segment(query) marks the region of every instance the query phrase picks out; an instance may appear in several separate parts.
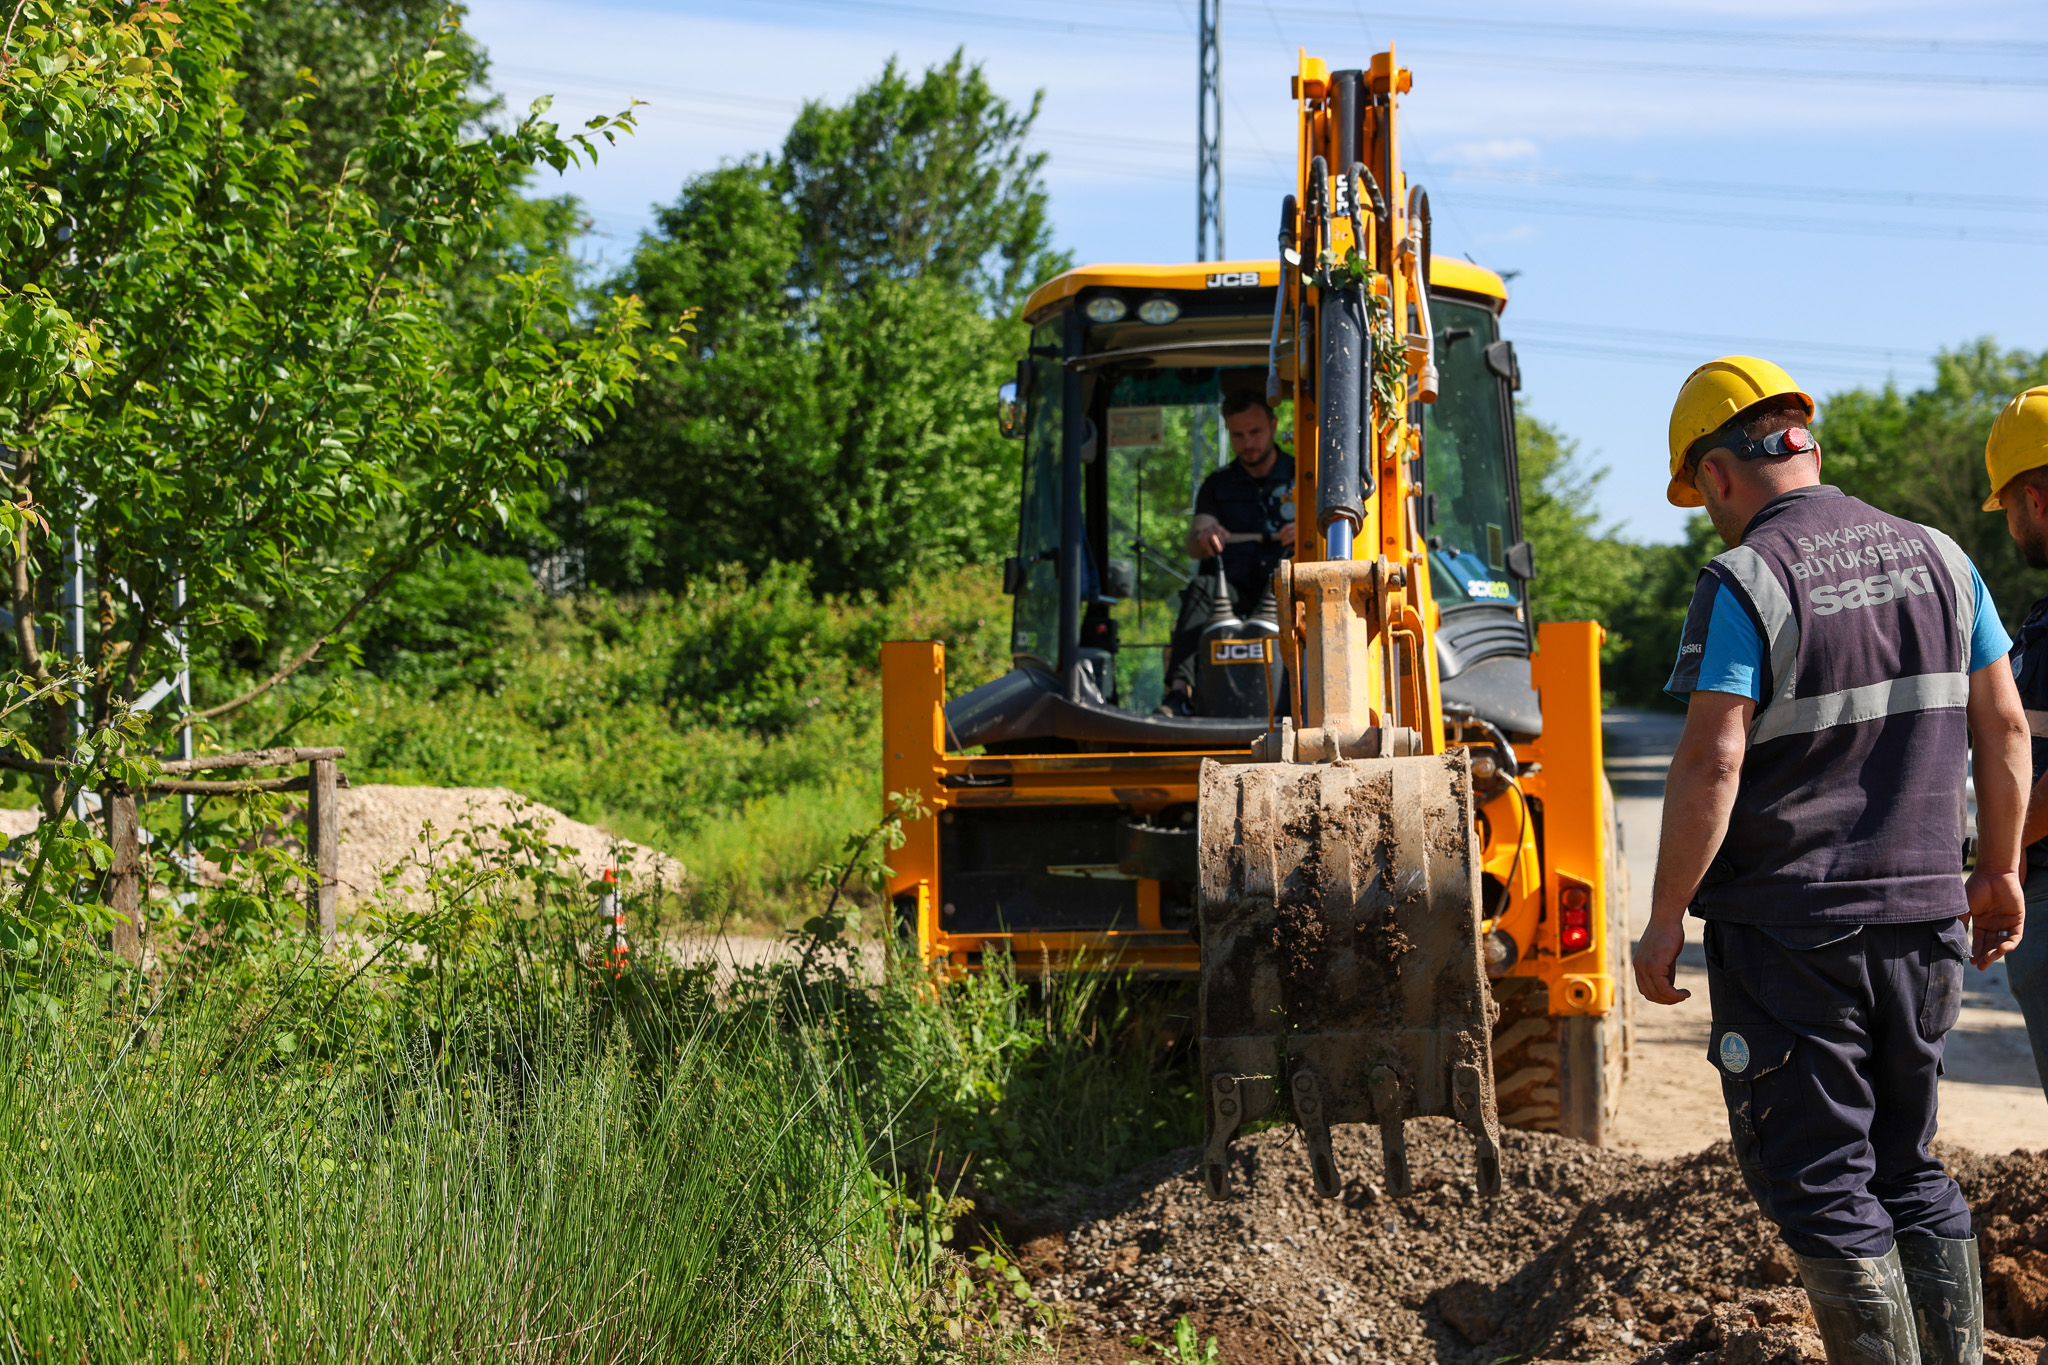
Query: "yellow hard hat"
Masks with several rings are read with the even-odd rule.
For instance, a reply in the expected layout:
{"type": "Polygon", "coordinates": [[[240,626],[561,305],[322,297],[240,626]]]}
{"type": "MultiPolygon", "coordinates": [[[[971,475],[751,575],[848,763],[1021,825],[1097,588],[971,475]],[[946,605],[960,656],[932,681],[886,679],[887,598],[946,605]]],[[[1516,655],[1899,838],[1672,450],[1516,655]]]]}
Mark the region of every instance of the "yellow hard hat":
{"type": "Polygon", "coordinates": [[[1985,457],[1991,492],[1982,507],[1987,511],[2000,510],[2000,492],[2015,476],[2048,463],[2048,384],[2029,389],[2010,400],[1993,424],[1985,449],[1985,457]]]}
{"type": "Polygon", "coordinates": [[[1669,423],[1670,473],[1667,500],[1676,507],[1701,507],[1704,501],[1690,481],[1681,477],[1687,450],[1702,437],[1717,430],[1742,411],[1766,399],[1788,396],[1800,399],[1810,419],[1815,407],[1813,399],[1800,389],[1787,372],[1771,362],[1750,356],[1730,355],[1702,364],[1686,379],[1675,402],[1669,423]]]}

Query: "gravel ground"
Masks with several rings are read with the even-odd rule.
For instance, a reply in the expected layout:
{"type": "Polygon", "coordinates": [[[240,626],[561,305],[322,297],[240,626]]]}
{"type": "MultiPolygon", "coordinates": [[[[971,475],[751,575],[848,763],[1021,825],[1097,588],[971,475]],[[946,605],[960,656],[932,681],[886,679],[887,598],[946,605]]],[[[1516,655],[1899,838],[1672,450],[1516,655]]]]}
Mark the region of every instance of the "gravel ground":
{"type": "MultiPolygon", "coordinates": [[[[1173,1154],[1119,1181],[1022,1214],[1008,1225],[1022,1237],[1019,1256],[1039,1295],[1070,1317],[1045,1360],[1109,1362],[1164,1358],[1129,1343],[1135,1333],[1165,1340],[1182,1313],[1219,1342],[1223,1365],[1367,1365],[1372,1362],[1496,1365],[1506,1359],[1681,1362],[1723,1365],[1824,1360],[1791,1258],[1749,1199],[1724,1143],[1687,1157],[1663,1160],[1593,1148],[1551,1135],[1507,1134],[1508,1186],[1495,1200],[1476,1195],[1467,1136],[1443,1119],[1408,1124],[1415,1193],[1396,1200],[1381,1191],[1376,1133],[1348,1127],[1336,1133],[1336,1154],[1350,1182],[1341,1201],[1315,1199],[1303,1153],[1290,1130],[1277,1129],[1237,1142],[1234,1198],[1218,1205],[1201,1194],[1192,1150],[1173,1154]]],[[[1945,1153],[1974,1204],[1984,1238],[1991,1325],[2029,1340],[1993,1333],[1986,1357],[2000,1365],[2038,1365],[2048,1324],[2048,1153],[1992,1158],[1952,1149],[1945,1153]]]]}

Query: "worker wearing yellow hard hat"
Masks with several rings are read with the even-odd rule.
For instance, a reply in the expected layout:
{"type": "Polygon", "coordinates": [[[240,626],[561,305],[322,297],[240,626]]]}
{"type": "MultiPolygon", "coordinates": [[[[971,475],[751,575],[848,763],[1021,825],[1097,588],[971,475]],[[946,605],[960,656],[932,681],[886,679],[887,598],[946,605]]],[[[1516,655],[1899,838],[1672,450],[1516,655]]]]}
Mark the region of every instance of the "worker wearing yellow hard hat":
{"type": "Polygon", "coordinates": [[[1815,410],[1814,400],[1797,386],[1788,373],[1771,362],[1748,356],[1727,356],[1700,366],[1686,381],[1673,408],[1669,424],[1670,472],[1667,500],[1675,506],[1697,508],[1703,506],[1703,499],[1686,470],[1686,455],[1696,442],[1724,427],[1735,415],[1777,400],[1797,404],[1809,421],[1815,410]]]}
{"type": "Polygon", "coordinates": [[[1752,356],[1726,356],[1698,367],[1681,386],[1670,420],[1668,500],[1705,509],[1728,548],[1701,571],[1668,690],[1687,702],[1687,721],[1669,770],[1649,925],[1635,954],[1638,987],[1653,1003],[1677,1003],[1676,967],[1688,912],[1703,920],[1713,1024],[1710,1056],[1719,1071],[1737,1159],[1752,1192],[1794,1253],[1831,1361],[1887,1357],[1944,1365],[1982,1359],[1982,1292],[1969,1210],[1956,1183],[1930,1153],[1944,1036],[1959,1015],[1967,958],[1984,967],[2021,941],[2021,824],[2026,800],[2024,717],[2005,654],[2010,644],[1975,567],[1949,537],[1823,485],[1812,398],[1779,366],[1752,356]],[[1978,812],[1976,870],[1964,881],[1961,821],[1972,743],[1978,812]]]}
{"type": "MultiPolygon", "coordinates": [[[[2028,567],[2048,570],[2048,386],[2038,386],[2013,397],[1994,422],[1984,452],[1990,491],[1983,508],[2004,511],[2008,531],[2028,567]]],[[[2026,910],[2030,918],[2048,915],[2048,673],[2048,595],[2038,599],[2016,632],[2010,660],[2031,736],[2033,788],[2023,829],[2026,910]]],[[[2027,936],[2008,959],[2008,983],[2022,1010],[2040,1076],[2048,1083],[2048,930],[2027,936]]]]}

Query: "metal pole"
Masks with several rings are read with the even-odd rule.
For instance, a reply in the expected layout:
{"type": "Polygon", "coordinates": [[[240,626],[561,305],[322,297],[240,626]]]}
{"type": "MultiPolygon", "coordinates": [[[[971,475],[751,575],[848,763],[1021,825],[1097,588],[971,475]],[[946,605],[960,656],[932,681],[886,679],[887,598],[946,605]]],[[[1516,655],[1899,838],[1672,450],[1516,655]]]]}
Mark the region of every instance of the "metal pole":
{"type": "Polygon", "coordinates": [[[1220,0],[1197,0],[1199,17],[1198,90],[1198,218],[1196,259],[1202,261],[1224,259],[1220,55],[1220,0]]]}
{"type": "MultiPolygon", "coordinates": [[[[180,620],[175,633],[178,660],[177,691],[181,704],[180,722],[189,720],[192,699],[188,641],[183,615],[187,600],[187,581],[182,574],[174,582],[174,608],[180,620]]],[[[189,861],[192,851],[190,836],[195,814],[195,798],[189,793],[181,794],[181,851],[189,861]]],[[[188,760],[194,757],[194,741],[191,725],[182,723],[178,738],[180,758],[188,760]]],[[[196,876],[196,866],[190,873],[196,876]]]]}
{"type": "MultiPolygon", "coordinates": [[[[75,518],[71,526],[67,552],[69,570],[66,589],[69,599],[69,653],[76,660],[82,661],[85,654],[86,609],[85,604],[86,579],[79,519],[75,518]]],[[[83,740],[86,727],[85,697],[82,690],[73,703],[74,721],[74,744],[83,740]]],[[[87,814],[86,792],[82,789],[73,796],[73,818],[84,820],[87,814]]]]}

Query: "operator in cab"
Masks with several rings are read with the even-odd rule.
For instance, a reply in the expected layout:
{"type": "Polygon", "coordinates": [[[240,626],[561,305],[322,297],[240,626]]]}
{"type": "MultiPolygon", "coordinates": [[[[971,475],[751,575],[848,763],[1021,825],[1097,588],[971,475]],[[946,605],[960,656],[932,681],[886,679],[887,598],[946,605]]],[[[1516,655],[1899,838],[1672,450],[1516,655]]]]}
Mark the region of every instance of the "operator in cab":
{"type": "Polygon", "coordinates": [[[1751,1192],[1795,1255],[1830,1362],[1981,1362],[1983,1310],[1977,1246],[1962,1192],[1927,1146],[1935,1131],[1944,1037],[1959,1017],[1966,961],[1984,969],[2022,941],[2021,827],[2027,788],[2028,726],[2006,657],[2009,641],[1975,567],[1950,538],[1821,483],[1822,452],[1808,427],[1815,405],[1779,366],[1732,355],[1699,367],[1682,386],[1670,420],[1668,501],[1705,510],[1728,549],[1701,570],[1667,691],[1687,702],[1687,719],[1668,774],[1649,925],[1635,954],[1636,984],[1649,1001],[1671,1005],[1690,996],[1675,980],[1687,911],[1701,919],[1712,1019],[1708,1057],[1719,1072],[1737,1163],[1751,1192]],[[1965,880],[1963,811],[1972,748],[1977,807],[1975,868],[1965,880]]]}
{"type": "Polygon", "coordinates": [[[1240,391],[1227,396],[1221,409],[1234,456],[1233,462],[1210,473],[1200,485],[1185,549],[1188,556],[1204,564],[1183,593],[1166,665],[1166,690],[1158,715],[1191,715],[1195,687],[1195,647],[1214,607],[1214,561],[1220,554],[1222,571],[1235,613],[1242,618],[1254,611],[1270,588],[1279,562],[1291,553],[1295,535],[1294,505],[1295,461],[1275,444],[1276,422],[1272,409],[1257,392],[1240,391]]]}
{"type": "MultiPolygon", "coordinates": [[[[2014,397],[1992,425],[1985,452],[1990,493],[1983,510],[2002,511],[2021,558],[2030,569],[2048,570],[2048,386],[2038,386],[2014,397]]],[[[2028,922],[2048,916],[2048,595],[2037,599],[2017,631],[2009,659],[2030,732],[2032,786],[2022,833],[2024,893],[2028,922]]],[[[2007,958],[2007,982],[2023,1013],[2039,1078],[2048,1088],[2048,928],[2036,928],[2007,958]]]]}

